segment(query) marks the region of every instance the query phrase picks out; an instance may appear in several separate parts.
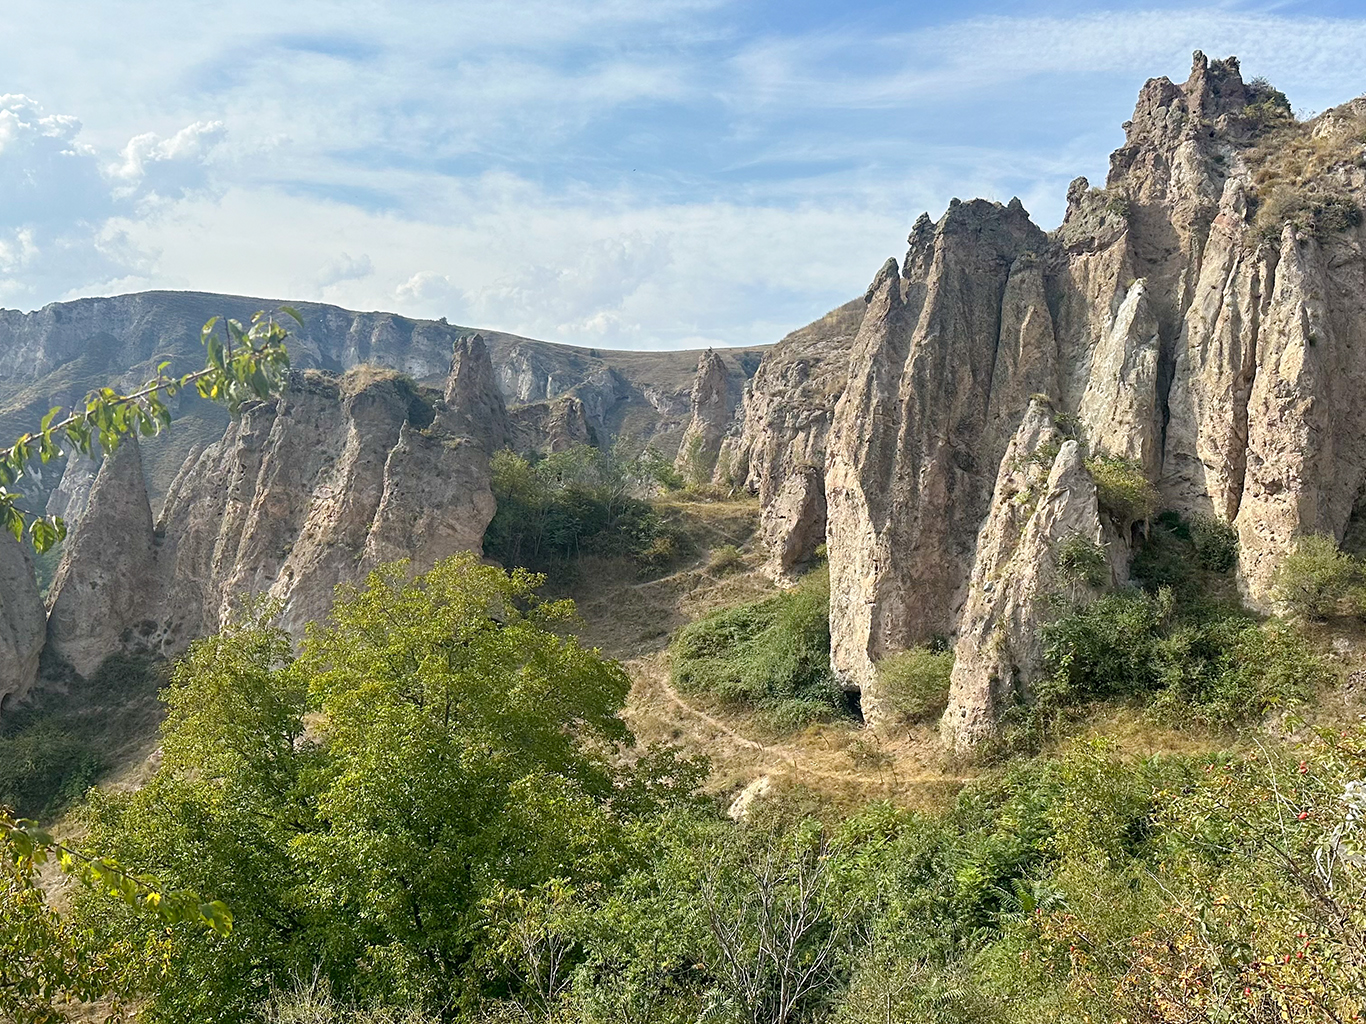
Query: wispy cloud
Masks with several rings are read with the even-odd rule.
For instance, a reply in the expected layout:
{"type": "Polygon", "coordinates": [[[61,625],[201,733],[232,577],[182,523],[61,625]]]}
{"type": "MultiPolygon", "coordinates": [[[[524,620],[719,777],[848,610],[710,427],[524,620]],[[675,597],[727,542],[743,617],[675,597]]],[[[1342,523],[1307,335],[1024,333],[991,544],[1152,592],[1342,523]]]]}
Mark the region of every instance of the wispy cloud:
{"type": "Polygon", "coordinates": [[[1246,73],[1268,75],[1302,108],[1318,109],[1366,90],[1366,18],[1299,17],[1287,9],[1126,7],[1062,16],[1017,6],[1012,17],[855,2],[818,14],[766,0],[582,0],[483,0],[380,3],[150,0],[118,6],[76,1],[60,20],[39,0],[15,0],[0,9],[0,93],[0,132],[0,301],[32,303],[120,287],[172,286],[315,297],[606,346],[769,341],[859,291],[882,260],[903,248],[906,229],[923,208],[938,213],[952,196],[1020,197],[1045,227],[1060,218],[1067,180],[1079,173],[1101,176],[1140,83],[1151,74],[1184,78],[1192,49],[1242,57],[1246,73]]]}

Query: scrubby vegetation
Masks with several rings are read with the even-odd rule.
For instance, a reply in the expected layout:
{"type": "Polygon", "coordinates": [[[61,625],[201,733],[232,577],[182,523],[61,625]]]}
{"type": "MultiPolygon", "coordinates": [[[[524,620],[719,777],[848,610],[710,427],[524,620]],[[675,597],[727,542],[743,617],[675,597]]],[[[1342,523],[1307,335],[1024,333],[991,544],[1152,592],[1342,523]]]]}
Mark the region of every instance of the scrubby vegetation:
{"type": "Polygon", "coordinates": [[[661,470],[657,460],[629,458],[620,446],[610,452],[584,445],[535,459],[504,450],[493,458],[493,489],[498,508],[484,538],[485,554],[510,567],[563,570],[571,560],[585,553],[634,559],[644,570],[666,567],[679,554],[679,539],[651,504],[636,495],[643,485],[661,470]]]}
{"type": "Polygon", "coordinates": [[[1288,221],[1300,230],[1322,237],[1360,224],[1362,211],[1348,193],[1334,184],[1328,170],[1338,165],[1361,165],[1363,144],[1366,140],[1366,121],[1358,118],[1315,137],[1312,124],[1295,121],[1284,95],[1263,82],[1253,93],[1255,98],[1244,111],[1255,127],[1256,143],[1247,156],[1255,191],[1254,241],[1274,241],[1288,221]]]}
{"type": "Polygon", "coordinates": [[[1169,725],[1223,728],[1258,719],[1274,708],[1292,707],[1310,697],[1327,676],[1326,666],[1300,634],[1283,622],[1258,620],[1229,593],[1227,576],[1236,562],[1236,540],[1228,527],[1209,516],[1188,521],[1167,511],[1154,520],[1130,567],[1135,587],[1105,595],[1086,605],[1073,604],[1041,630],[1047,675],[1007,718],[1007,745],[1035,745],[1058,731],[1077,712],[1096,700],[1129,701],[1169,725]]]}
{"type": "Polygon", "coordinates": [[[1332,537],[1306,536],[1298,539],[1295,547],[1278,566],[1273,587],[1273,595],[1291,614],[1314,620],[1321,620],[1338,611],[1346,598],[1353,598],[1353,605],[1361,605],[1360,589],[1364,573],[1361,561],[1338,549],[1332,537]]]}
{"type": "Polygon", "coordinates": [[[899,717],[908,722],[926,722],[936,720],[946,709],[954,655],[945,645],[917,647],[885,657],[876,666],[880,694],[899,717]]]}
{"type": "Polygon", "coordinates": [[[829,574],[823,569],[809,573],[795,589],[761,601],[717,611],[682,629],[671,647],[673,682],[682,691],[710,693],[721,699],[759,709],[774,727],[789,728],[844,713],[844,698],[829,669],[830,636],[828,618],[829,574]]]}
{"type": "Polygon", "coordinates": [[[1100,509],[1122,526],[1148,519],[1157,512],[1159,505],[1158,493],[1139,464],[1134,461],[1102,453],[1088,458],[1085,463],[1095,482],[1100,509]]]}
{"type": "Polygon", "coordinates": [[[7,709],[0,723],[0,807],[9,807],[24,817],[49,819],[82,797],[98,777],[140,743],[152,741],[161,715],[156,694],[165,677],[161,667],[143,658],[118,655],[109,657],[88,680],[72,679],[66,693],[37,693],[28,703],[7,709]]]}

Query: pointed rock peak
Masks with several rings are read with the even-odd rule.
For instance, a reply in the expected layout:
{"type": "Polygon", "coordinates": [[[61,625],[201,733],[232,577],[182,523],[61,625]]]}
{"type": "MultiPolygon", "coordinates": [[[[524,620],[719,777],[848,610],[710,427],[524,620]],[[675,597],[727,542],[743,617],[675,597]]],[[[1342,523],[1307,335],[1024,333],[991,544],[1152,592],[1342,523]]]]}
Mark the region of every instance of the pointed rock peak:
{"type": "MultiPolygon", "coordinates": [[[[896,258],[889,258],[882,266],[865,292],[864,301],[871,302],[876,294],[889,282],[899,282],[900,276],[899,267],[896,258]]],[[[913,233],[911,237],[912,246],[916,244],[917,233],[913,233]]],[[[899,287],[893,290],[893,294],[899,299],[899,287]]],[[[928,215],[922,214],[921,220],[928,221],[928,215]]],[[[918,231],[920,225],[919,220],[916,226],[918,231]]]]}
{"type": "Polygon", "coordinates": [[[1212,120],[1224,114],[1242,111],[1248,100],[1237,57],[1231,56],[1224,60],[1209,61],[1202,51],[1196,50],[1193,54],[1191,74],[1182,88],[1193,116],[1212,120]]]}
{"type": "Polygon", "coordinates": [[[477,333],[463,336],[456,341],[445,393],[446,412],[445,425],[454,433],[472,437],[488,451],[493,452],[505,446],[509,437],[509,426],[505,403],[497,385],[489,352],[482,336],[477,333]]]}
{"type": "Polygon", "coordinates": [[[125,647],[125,634],[140,619],[157,587],[155,572],[156,542],[138,442],[131,437],[105,458],[92,487],[87,511],[66,546],[52,586],[46,643],[55,656],[70,663],[78,674],[88,676],[106,656],[125,647]]]}

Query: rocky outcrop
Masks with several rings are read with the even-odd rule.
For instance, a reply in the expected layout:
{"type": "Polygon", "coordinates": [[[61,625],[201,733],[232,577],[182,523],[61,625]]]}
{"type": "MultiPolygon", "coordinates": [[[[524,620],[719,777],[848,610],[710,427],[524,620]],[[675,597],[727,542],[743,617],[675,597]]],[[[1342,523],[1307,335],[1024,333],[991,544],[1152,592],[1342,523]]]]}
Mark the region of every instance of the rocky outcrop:
{"type": "MultiPolygon", "coordinates": [[[[904,269],[889,259],[867,292],[867,309],[851,354],[848,388],[837,404],[829,437],[826,483],[831,594],[832,666],[848,686],[866,690],[875,684],[874,662],[888,653],[954,630],[967,581],[977,530],[986,512],[1000,457],[984,449],[995,359],[1003,324],[1015,331],[1014,319],[1002,319],[1010,272],[1023,254],[1042,250],[1048,241],[1016,200],[1007,206],[979,200],[953,204],[937,225],[922,217],[912,232],[904,269]]],[[[997,417],[1008,422],[1012,411],[1001,409],[997,417]]]]}
{"type": "Polygon", "coordinates": [[[560,398],[517,407],[509,410],[510,446],[519,453],[537,452],[543,454],[563,451],[579,445],[593,445],[598,443],[598,436],[589,423],[581,400],[571,395],[560,398]]]}
{"type": "Polygon", "coordinates": [[[745,389],[735,431],[723,441],[716,472],[759,497],[763,510],[763,536],[770,570],[780,579],[793,567],[808,560],[825,537],[825,445],[834,406],[847,381],[849,353],[863,315],[864,303],[861,299],[842,305],[817,321],[785,337],[766,353],[745,389]]]}
{"type": "MultiPolygon", "coordinates": [[[[1265,113],[1252,112],[1236,59],[1210,61],[1198,53],[1184,85],[1156,78],[1145,85],[1103,190],[1073,181],[1063,226],[1045,237],[1017,204],[954,203],[940,221],[918,220],[903,264],[889,261],[873,281],[827,441],[825,485],[832,584],[832,664],[847,686],[861,689],[870,720],[880,713],[874,664],[884,655],[942,635],[960,638],[954,709],[944,728],[955,742],[970,742],[989,728],[1000,687],[1027,686],[1038,665],[1029,638],[1039,625],[1038,592],[1051,584],[1046,538],[1065,526],[1105,540],[1115,582],[1124,579],[1129,539],[1080,498],[1086,453],[1124,458],[1158,486],[1165,503],[1185,513],[1210,513],[1234,525],[1240,539],[1239,580],[1247,600],[1264,606],[1275,566],[1301,533],[1342,534],[1366,508],[1366,282],[1365,172],[1358,164],[1365,102],[1341,108],[1299,128],[1286,115],[1273,130],[1314,137],[1310,169],[1258,170],[1278,147],[1262,145],[1265,113]],[[1032,396],[1039,396],[1078,441],[1063,479],[1068,501],[1044,500],[1025,519],[998,496],[1044,487],[1002,461],[1032,396]]],[[[799,467],[786,467],[764,497],[775,551],[812,486],[799,467]]],[[[745,406],[781,406],[784,394],[759,373],[745,406]]]]}
{"type": "Polygon", "coordinates": [[[280,601],[282,625],[298,636],[308,622],[325,617],[338,584],[357,580],[380,563],[407,558],[417,572],[460,550],[481,550],[483,533],[496,508],[490,486],[490,448],[501,444],[509,430],[486,349],[477,339],[467,339],[456,351],[444,392],[425,390],[393,372],[363,366],[340,377],[320,371],[295,372],[281,397],[247,405],[220,440],[194,455],[174,483],[154,532],[134,444],[106,459],[55,581],[47,639],[52,653],[86,676],[109,652],[134,647],[175,655],[194,638],[215,630],[239,607],[256,595],[280,601]]]}
{"type": "Polygon", "coordinates": [[[776,496],[761,508],[760,529],[765,549],[770,555],[764,571],[779,583],[791,582],[793,572],[807,564],[825,539],[826,510],[823,474],[814,467],[809,466],[790,472],[776,496]]]}
{"type": "Polygon", "coordinates": [[[507,446],[510,436],[505,402],[494,380],[494,372],[487,348],[481,335],[473,334],[461,338],[455,344],[444,396],[445,400],[444,423],[453,434],[474,439],[490,454],[507,446]]]}
{"type": "Polygon", "coordinates": [[[34,574],[34,568],[27,547],[17,542],[8,533],[0,533],[0,712],[12,701],[22,699],[36,679],[46,631],[45,611],[34,574]]]}
{"type": "Polygon", "coordinates": [[[140,645],[152,631],[149,599],[157,594],[156,543],[138,443],[132,437],[104,459],[91,490],[87,507],[76,530],[67,542],[51,587],[47,624],[47,657],[85,676],[93,672],[110,652],[140,645]]]}
{"type": "Polygon", "coordinates": [[[1065,438],[1054,423],[1051,406],[1043,400],[1033,401],[1002,459],[988,515],[977,540],[976,558],[958,632],[948,706],[940,727],[948,746],[962,749],[992,736],[1002,708],[1013,696],[1027,694],[1043,672],[1043,654],[1039,628],[1054,612],[1060,599],[1083,600],[1114,579],[1065,578],[1058,564],[1068,545],[1100,547],[1104,538],[1095,489],[1077,440],[1065,438]]]}
{"type": "Polygon", "coordinates": [[[724,362],[711,348],[700,355],[690,398],[690,420],[681,440],[675,463],[676,469],[696,482],[710,480],[716,465],[722,442],[733,416],[728,376],[724,362]]]}

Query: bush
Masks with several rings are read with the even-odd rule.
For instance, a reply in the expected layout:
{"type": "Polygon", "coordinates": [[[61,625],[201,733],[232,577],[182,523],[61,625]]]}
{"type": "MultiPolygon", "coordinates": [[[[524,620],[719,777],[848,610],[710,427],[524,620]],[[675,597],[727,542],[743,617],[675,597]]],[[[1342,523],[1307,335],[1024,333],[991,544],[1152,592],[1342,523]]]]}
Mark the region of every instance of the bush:
{"type": "Polygon", "coordinates": [[[1238,554],[1238,544],[1237,535],[1232,526],[1207,513],[1198,513],[1190,520],[1189,531],[1197,562],[1203,569],[1217,573],[1228,573],[1236,567],[1238,554]]]}
{"type": "Polygon", "coordinates": [[[648,461],[628,460],[622,451],[605,452],[582,445],[535,460],[505,450],[494,455],[492,485],[498,508],[484,535],[484,552],[506,566],[555,571],[582,554],[632,558],[645,569],[663,568],[678,555],[677,539],[651,505],[630,493],[644,484],[642,474],[653,471],[648,461]]]}
{"type": "Polygon", "coordinates": [[[0,726],[0,806],[9,806],[22,816],[51,819],[81,798],[109,767],[125,757],[130,749],[153,738],[161,713],[156,694],[164,677],[164,667],[141,657],[115,655],[108,658],[88,679],[72,679],[65,693],[37,692],[17,708],[8,709],[0,726]]]}
{"type": "Polygon", "coordinates": [[[1099,588],[1110,582],[1111,575],[1109,561],[1103,546],[1079,534],[1073,534],[1059,543],[1055,555],[1058,569],[1064,583],[1074,591],[1080,588],[1099,588]]]}
{"type": "Polygon", "coordinates": [[[1244,613],[1224,613],[1184,619],[1179,616],[1170,590],[1157,594],[1118,594],[1107,596],[1042,628],[1047,673],[1023,719],[1028,733],[1048,725],[1065,709],[1096,698],[1135,698],[1170,724],[1228,725],[1261,717],[1270,709],[1303,701],[1327,675],[1326,667],[1297,633],[1275,620],[1263,625],[1244,613]]]}
{"type": "Polygon", "coordinates": [[[828,616],[829,578],[824,570],[807,575],[795,589],[765,600],[715,612],[681,630],[672,645],[672,678],[680,690],[711,693],[722,699],[761,710],[775,727],[792,728],[843,712],[844,698],[829,668],[830,637],[828,616]]]}
{"type": "Polygon", "coordinates": [[[922,722],[932,720],[942,715],[947,705],[954,656],[951,650],[938,650],[928,647],[918,647],[891,655],[878,662],[876,668],[880,694],[888,705],[907,722],[922,722]]]}
{"type": "Polygon", "coordinates": [[[1285,556],[1275,573],[1272,590],[1273,598],[1293,614],[1309,619],[1322,620],[1337,610],[1342,600],[1350,594],[1362,576],[1360,563],[1339,549],[1332,538],[1324,536],[1306,536],[1298,539],[1295,548],[1285,556]]]}
{"type": "Polygon", "coordinates": [[[1087,459],[1087,466],[1095,481],[1098,506],[1121,526],[1149,519],[1158,509],[1159,495],[1136,461],[1107,455],[1098,455],[1087,459]]]}

